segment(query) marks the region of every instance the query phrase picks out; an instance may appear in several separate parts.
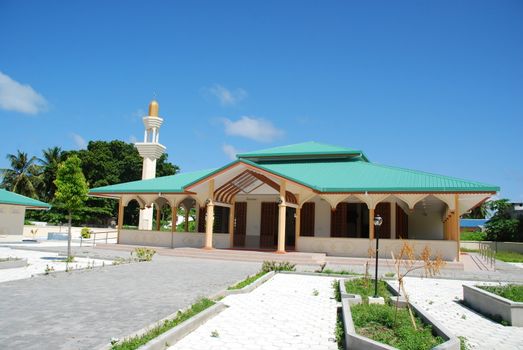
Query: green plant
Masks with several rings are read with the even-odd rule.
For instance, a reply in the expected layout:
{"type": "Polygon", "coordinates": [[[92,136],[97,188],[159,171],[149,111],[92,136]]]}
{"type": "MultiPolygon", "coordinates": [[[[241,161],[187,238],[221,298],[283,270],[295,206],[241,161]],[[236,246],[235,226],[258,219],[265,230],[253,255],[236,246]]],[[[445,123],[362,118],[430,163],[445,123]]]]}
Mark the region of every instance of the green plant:
{"type": "Polygon", "coordinates": [[[53,267],[46,264],[46,269],[45,267],[44,274],[46,275],[50,275],[48,274],[55,271],[55,269],[53,267]]]}
{"type": "Polygon", "coordinates": [[[513,284],[506,284],[508,285],[485,286],[477,286],[477,287],[507,299],[511,300],[515,302],[523,302],[523,285],[513,284]]]}
{"type": "Polygon", "coordinates": [[[199,300],[188,309],[184,311],[179,311],[174,319],[166,320],[142,335],[125,339],[122,341],[118,341],[112,345],[112,350],[134,350],[143,345],[174,327],[190,318],[215,304],[215,302],[209,299],[205,298],[199,300]]]}
{"type": "Polygon", "coordinates": [[[280,262],[272,261],[264,261],[262,265],[261,271],[266,272],[274,271],[278,272],[283,271],[295,271],[295,264],[293,264],[289,262],[284,261],[280,262]]]}
{"type": "Polygon", "coordinates": [[[217,330],[213,330],[211,333],[211,337],[218,338],[219,336],[219,332],[217,330]]]}
{"type": "Polygon", "coordinates": [[[325,269],[321,271],[322,274],[333,275],[362,275],[362,274],[349,270],[343,270],[337,271],[330,269],[325,269]]]}
{"type": "MultiPolygon", "coordinates": [[[[363,300],[367,300],[369,296],[374,296],[374,284],[372,279],[372,283],[367,283],[366,278],[358,278],[354,279],[345,281],[345,287],[348,293],[357,294],[361,295],[363,300]]],[[[385,282],[379,279],[378,284],[378,295],[386,299],[389,299],[391,295],[387,288],[387,286],[385,282]]]]}
{"type": "Polygon", "coordinates": [[[133,252],[130,252],[132,256],[134,252],[135,259],[140,262],[147,261],[151,261],[153,257],[156,252],[154,249],[143,247],[137,247],[139,248],[135,248],[133,252]]]}
{"type": "Polygon", "coordinates": [[[494,214],[485,225],[485,228],[488,240],[495,241],[519,241],[523,237],[519,237],[518,229],[520,224],[519,220],[512,218],[510,212],[512,205],[508,199],[501,199],[499,200],[491,201],[487,203],[487,206],[490,211],[494,212],[494,214]]]}
{"type": "Polygon", "coordinates": [[[523,254],[515,252],[503,251],[497,251],[495,257],[497,259],[506,262],[512,262],[523,263],[523,254]]]}
{"type": "Polygon", "coordinates": [[[340,284],[340,281],[336,279],[332,282],[332,286],[334,294],[334,297],[336,301],[340,302],[341,300],[340,284]]]}
{"type": "Polygon", "coordinates": [[[486,240],[487,236],[486,232],[476,231],[478,232],[462,231],[460,235],[460,239],[463,241],[482,241],[486,240]]]}
{"type": "Polygon", "coordinates": [[[419,318],[415,316],[414,320],[416,327],[412,326],[409,312],[405,309],[399,309],[398,311],[388,303],[384,305],[370,304],[361,304],[351,306],[351,311],[357,333],[382,343],[405,350],[430,349],[443,342],[442,338],[433,335],[431,326],[423,324],[419,318]]]}
{"type": "Polygon", "coordinates": [[[56,179],[53,183],[56,185],[55,200],[55,204],[67,210],[68,214],[68,242],[67,255],[71,257],[71,235],[72,217],[73,213],[79,211],[85,207],[85,202],[87,199],[88,187],[83,173],[81,167],[81,160],[75,155],[68,157],[58,168],[56,179]]]}
{"type": "Polygon", "coordinates": [[[339,312],[338,312],[335,329],[335,337],[337,344],[339,350],[341,350],[345,349],[345,339],[344,324],[341,316],[339,312]]]}
{"type": "Polygon", "coordinates": [[[81,230],[81,237],[85,239],[87,239],[91,237],[91,230],[87,227],[83,227],[81,230]]]}
{"type": "Polygon", "coordinates": [[[467,338],[463,336],[458,336],[458,338],[460,342],[460,350],[469,350],[470,348],[467,341],[467,338]]]}
{"type": "Polygon", "coordinates": [[[71,263],[75,261],[75,259],[74,261],[75,257],[71,255],[70,255],[66,257],[63,261],[67,263],[71,263]]]}
{"type": "Polygon", "coordinates": [[[386,274],[385,272],[385,277],[387,277],[391,278],[395,276],[395,273],[393,272],[387,272],[386,274]]]}
{"type": "Polygon", "coordinates": [[[319,295],[319,291],[317,289],[313,289],[312,294],[314,296],[318,296],[319,295]]]}
{"type": "Polygon", "coordinates": [[[258,279],[266,274],[266,272],[262,271],[261,271],[256,274],[251,276],[249,276],[245,279],[232,286],[228,287],[228,290],[232,290],[241,289],[248,285],[249,285],[258,279]]]}

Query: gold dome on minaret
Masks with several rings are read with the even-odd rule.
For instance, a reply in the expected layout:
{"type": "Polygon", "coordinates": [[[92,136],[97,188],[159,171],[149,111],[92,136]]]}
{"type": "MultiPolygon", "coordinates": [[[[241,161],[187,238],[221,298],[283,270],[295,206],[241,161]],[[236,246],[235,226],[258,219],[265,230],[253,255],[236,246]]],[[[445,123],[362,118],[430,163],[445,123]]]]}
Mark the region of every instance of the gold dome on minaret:
{"type": "Polygon", "coordinates": [[[157,101],[153,99],[150,103],[149,106],[149,111],[148,115],[150,116],[157,117],[159,116],[159,106],[157,101]]]}

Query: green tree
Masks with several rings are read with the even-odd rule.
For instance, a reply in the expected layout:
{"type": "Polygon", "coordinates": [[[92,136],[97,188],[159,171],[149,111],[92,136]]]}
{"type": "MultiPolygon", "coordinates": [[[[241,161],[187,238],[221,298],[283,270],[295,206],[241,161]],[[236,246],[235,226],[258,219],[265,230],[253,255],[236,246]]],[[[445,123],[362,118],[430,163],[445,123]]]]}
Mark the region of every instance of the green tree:
{"type": "Polygon", "coordinates": [[[71,259],[71,237],[72,215],[73,213],[83,209],[86,199],[87,201],[88,187],[84,175],[81,168],[81,160],[76,156],[74,155],[67,158],[67,160],[60,165],[57,172],[57,176],[54,182],[56,186],[55,199],[55,203],[59,206],[67,210],[68,214],[68,259],[71,259]]]}
{"type": "Polygon", "coordinates": [[[42,188],[42,192],[40,198],[45,201],[52,201],[56,190],[56,186],[54,182],[60,163],[65,160],[65,154],[60,147],[52,147],[42,151],[43,158],[38,159],[43,168],[42,177],[43,183],[42,188]]]}
{"type": "Polygon", "coordinates": [[[511,204],[508,199],[503,199],[499,200],[491,201],[487,203],[487,208],[494,213],[485,226],[487,236],[487,240],[498,241],[517,241],[519,220],[512,218],[510,214],[511,204]]]}
{"type": "Polygon", "coordinates": [[[476,207],[469,212],[463,215],[463,218],[470,219],[485,219],[488,213],[488,209],[486,201],[480,205],[476,207]]]}
{"type": "Polygon", "coordinates": [[[29,157],[27,153],[18,150],[16,155],[8,154],[7,157],[10,163],[10,168],[0,169],[0,172],[3,178],[2,183],[2,187],[10,191],[33,198],[38,198],[38,188],[41,183],[40,168],[36,163],[37,159],[36,157],[29,157]]]}

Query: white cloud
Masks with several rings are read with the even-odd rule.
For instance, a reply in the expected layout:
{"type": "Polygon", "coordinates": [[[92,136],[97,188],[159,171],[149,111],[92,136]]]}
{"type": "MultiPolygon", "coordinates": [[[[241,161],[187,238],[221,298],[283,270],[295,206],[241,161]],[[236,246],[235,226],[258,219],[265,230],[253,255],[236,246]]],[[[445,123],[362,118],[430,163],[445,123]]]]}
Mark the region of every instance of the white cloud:
{"type": "Polygon", "coordinates": [[[223,152],[232,160],[235,160],[236,158],[236,154],[238,154],[239,153],[237,149],[233,146],[228,144],[224,144],[222,147],[223,152]]]}
{"type": "Polygon", "coordinates": [[[239,136],[261,142],[270,142],[284,135],[284,131],[277,128],[269,121],[261,118],[246,116],[242,116],[239,120],[235,121],[225,118],[222,121],[225,127],[225,131],[227,135],[239,136]]]}
{"type": "Polygon", "coordinates": [[[234,105],[247,97],[247,92],[243,89],[239,88],[234,90],[230,90],[219,84],[216,84],[207,90],[211,93],[211,94],[218,98],[218,99],[222,105],[234,105]]]}
{"type": "Polygon", "coordinates": [[[77,147],[81,149],[86,148],[87,144],[86,140],[81,136],[80,135],[75,133],[71,133],[71,136],[73,140],[77,147]]]}
{"type": "Polygon", "coordinates": [[[48,104],[44,97],[37,92],[29,85],[22,84],[12,79],[7,75],[0,72],[0,109],[18,112],[28,114],[36,114],[46,109],[48,104]]]}

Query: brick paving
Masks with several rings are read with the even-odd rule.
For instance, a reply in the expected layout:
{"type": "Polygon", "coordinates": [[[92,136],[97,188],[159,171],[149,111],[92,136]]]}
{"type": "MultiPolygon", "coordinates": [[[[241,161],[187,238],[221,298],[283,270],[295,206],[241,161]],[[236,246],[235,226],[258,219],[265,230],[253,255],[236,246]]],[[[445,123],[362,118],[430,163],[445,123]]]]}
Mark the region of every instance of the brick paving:
{"type": "Polygon", "coordinates": [[[334,279],[329,277],[308,276],[284,274],[278,274],[249,294],[230,295],[221,301],[229,307],[174,345],[168,350],[259,349],[265,350],[288,349],[338,349],[334,337],[337,308],[337,304],[333,297],[332,283],[334,279]]]}

